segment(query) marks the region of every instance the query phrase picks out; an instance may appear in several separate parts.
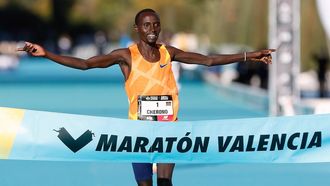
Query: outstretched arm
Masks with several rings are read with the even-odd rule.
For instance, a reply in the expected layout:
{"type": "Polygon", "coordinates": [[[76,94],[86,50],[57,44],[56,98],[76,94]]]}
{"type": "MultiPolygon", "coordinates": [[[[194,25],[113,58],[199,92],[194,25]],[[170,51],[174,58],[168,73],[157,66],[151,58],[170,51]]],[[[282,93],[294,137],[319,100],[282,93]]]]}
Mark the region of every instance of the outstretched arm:
{"type": "Polygon", "coordinates": [[[183,51],[174,47],[168,46],[167,48],[170,53],[171,56],[173,61],[178,61],[183,63],[192,64],[198,64],[208,66],[212,66],[228,64],[238,62],[250,61],[253,62],[262,62],[268,64],[270,64],[272,61],[271,53],[276,51],[273,49],[269,49],[252,52],[248,52],[239,54],[235,54],[223,55],[222,54],[210,55],[208,56],[196,53],[183,51]]]}
{"type": "Polygon", "coordinates": [[[83,59],[67,56],[63,56],[55,54],[46,50],[42,47],[39,45],[27,42],[26,42],[24,47],[23,48],[19,48],[16,50],[21,51],[25,51],[31,55],[34,56],[44,57],[62,65],[77,69],[86,70],[92,68],[103,68],[108,67],[112,65],[121,63],[122,62],[127,62],[127,59],[125,57],[125,49],[119,49],[114,51],[109,54],[92,57],[88,59],[83,59]]]}

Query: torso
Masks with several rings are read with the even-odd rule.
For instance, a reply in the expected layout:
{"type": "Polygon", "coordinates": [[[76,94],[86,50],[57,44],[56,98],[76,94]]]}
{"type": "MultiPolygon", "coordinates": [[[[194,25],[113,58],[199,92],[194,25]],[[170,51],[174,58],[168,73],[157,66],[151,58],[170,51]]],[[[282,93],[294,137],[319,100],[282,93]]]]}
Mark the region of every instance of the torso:
{"type": "Polygon", "coordinates": [[[170,54],[164,46],[159,45],[158,52],[154,53],[156,55],[145,57],[141,54],[138,45],[133,45],[129,47],[130,57],[130,61],[127,69],[121,66],[124,74],[128,72],[125,77],[126,78],[125,87],[130,106],[129,111],[129,119],[155,120],[176,121],[179,105],[178,96],[178,92],[172,71],[170,54]]]}

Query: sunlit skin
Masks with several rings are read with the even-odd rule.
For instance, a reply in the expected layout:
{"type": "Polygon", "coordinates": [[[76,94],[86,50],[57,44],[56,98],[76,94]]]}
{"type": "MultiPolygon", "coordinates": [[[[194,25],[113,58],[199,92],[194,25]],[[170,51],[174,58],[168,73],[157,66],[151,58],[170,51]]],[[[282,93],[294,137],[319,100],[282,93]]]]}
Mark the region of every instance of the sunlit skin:
{"type": "MultiPolygon", "coordinates": [[[[85,70],[93,68],[105,68],[117,64],[119,65],[126,81],[129,76],[132,64],[130,52],[129,48],[123,48],[115,50],[105,55],[94,56],[88,59],[83,59],[67,56],[63,56],[55,54],[44,49],[44,48],[37,44],[26,42],[24,47],[17,50],[20,51],[25,51],[33,56],[38,56],[47,58],[56,62],[57,63],[73,68],[85,70]]],[[[223,55],[220,54],[207,56],[197,53],[183,51],[172,46],[165,46],[171,57],[172,61],[175,61],[188,64],[197,64],[207,66],[223,65],[238,62],[243,62],[246,56],[246,62],[260,62],[268,64],[272,63],[271,53],[275,51],[274,49],[268,49],[252,52],[247,52],[245,57],[244,53],[237,54],[223,55]]],[[[160,53],[158,49],[161,45],[157,43],[158,38],[161,31],[161,24],[159,16],[154,12],[143,12],[138,18],[136,25],[134,25],[134,29],[137,33],[139,37],[137,44],[139,50],[141,54],[148,62],[153,63],[160,60],[160,53]]],[[[171,180],[175,164],[166,163],[159,163],[157,170],[157,178],[167,178],[171,180]]],[[[152,179],[137,183],[139,185],[143,185],[147,186],[152,185],[152,179]]]]}
{"type": "MultiPolygon", "coordinates": [[[[46,50],[39,45],[27,42],[23,48],[19,48],[18,51],[25,51],[34,56],[38,56],[45,57],[65,66],[85,70],[93,68],[107,68],[118,63],[126,80],[130,74],[131,60],[129,48],[123,48],[115,50],[105,55],[94,56],[88,59],[83,59],[66,56],[57,55],[46,50]]],[[[134,25],[134,29],[137,33],[139,37],[138,46],[139,50],[144,58],[150,62],[155,62],[159,60],[160,56],[158,49],[160,45],[157,42],[159,34],[161,30],[161,25],[159,17],[156,13],[150,12],[146,12],[141,14],[137,25],[134,25]]],[[[170,54],[172,61],[176,61],[189,64],[198,64],[208,66],[222,65],[227,64],[244,61],[244,54],[232,54],[224,55],[220,54],[208,56],[196,53],[183,51],[172,46],[166,46],[166,47],[170,54]]],[[[272,63],[271,53],[275,51],[274,49],[267,49],[253,52],[246,52],[246,58],[248,62],[262,62],[268,64],[272,63]]]]}

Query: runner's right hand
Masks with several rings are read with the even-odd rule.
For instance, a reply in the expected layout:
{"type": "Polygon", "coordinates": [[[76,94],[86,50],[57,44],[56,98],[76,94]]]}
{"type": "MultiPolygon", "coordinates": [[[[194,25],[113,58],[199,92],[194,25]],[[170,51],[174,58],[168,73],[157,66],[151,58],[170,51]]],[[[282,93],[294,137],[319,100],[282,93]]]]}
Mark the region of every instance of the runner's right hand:
{"type": "Polygon", "coordinates": [[[22,48],[18,48],[17,51],[24,51],[28,53],[33,56],[45,56],[46,54],[46,52],[44,48],[39,45],[28,42],[25,42],[25,46],[22,48]]]}

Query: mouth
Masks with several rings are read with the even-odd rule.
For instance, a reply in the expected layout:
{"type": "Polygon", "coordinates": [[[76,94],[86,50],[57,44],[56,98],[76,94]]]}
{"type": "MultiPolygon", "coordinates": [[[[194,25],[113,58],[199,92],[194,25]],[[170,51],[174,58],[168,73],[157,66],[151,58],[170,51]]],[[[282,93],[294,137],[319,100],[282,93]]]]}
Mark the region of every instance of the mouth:
{"type": "Polygon", "coordinates": [[[155,34],[148,34],[147,37],[148,40],[153,40],[157,39],[158,36],[155,34]]]}

